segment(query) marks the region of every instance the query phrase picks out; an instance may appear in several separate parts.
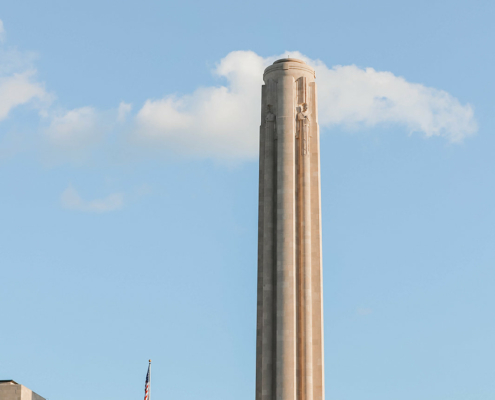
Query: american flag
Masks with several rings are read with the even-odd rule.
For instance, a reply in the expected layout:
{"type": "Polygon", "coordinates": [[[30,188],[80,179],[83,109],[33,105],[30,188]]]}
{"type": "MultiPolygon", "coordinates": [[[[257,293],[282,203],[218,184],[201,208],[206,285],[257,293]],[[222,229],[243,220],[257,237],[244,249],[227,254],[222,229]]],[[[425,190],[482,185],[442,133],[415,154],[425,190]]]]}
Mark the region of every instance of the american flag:
{"type": "Polygon", "coordinates": [[[151,359],[150,361],[146,377],[145,388],[145,395],[144,400],[150,400],[150,377],[151,359]]]}

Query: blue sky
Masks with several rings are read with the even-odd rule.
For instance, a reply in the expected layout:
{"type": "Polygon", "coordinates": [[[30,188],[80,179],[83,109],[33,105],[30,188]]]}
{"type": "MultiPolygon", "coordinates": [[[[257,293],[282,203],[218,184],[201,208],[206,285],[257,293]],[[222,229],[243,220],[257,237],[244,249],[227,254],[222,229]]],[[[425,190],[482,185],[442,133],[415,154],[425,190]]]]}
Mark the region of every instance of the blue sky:
{"type": "Polygon", "coordinates": [[[495,284],[495,165],[493,52],[495,3],[488,1],[461,1],[231,2],[86,1],[76,2],[18,0],[0,5],[0,308],[0,379],[15,379],[50,400],[142,399],[148,357],[152,359],[152,395],[154,399],[254,399],[257,207],[257,139],[261,71],[277,57],[288,54],[303,58],[316,68],[320,100],[323,229],[326,398],[336,400],[482,400],[495,398],[495,328],[493,288],[495,284]]]}

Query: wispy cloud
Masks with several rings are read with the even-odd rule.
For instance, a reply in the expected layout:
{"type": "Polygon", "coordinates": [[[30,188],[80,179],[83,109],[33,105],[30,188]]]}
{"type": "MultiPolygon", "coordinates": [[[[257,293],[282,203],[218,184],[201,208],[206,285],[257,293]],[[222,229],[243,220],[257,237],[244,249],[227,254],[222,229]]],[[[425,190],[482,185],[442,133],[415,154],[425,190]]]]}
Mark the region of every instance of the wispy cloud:
{"type": "Polygon", "coordinates": [[[6,119],[14,108],[29,103],[37,102],[36,107],[41,110],[48,106],[53,98],[46,91],[43,83],[37,81],[36,77],[37,73],[32,63],[34,56],[32,52],[21,52],[15,49],[9,49],[4,47],[5,35],[4,22],[0,20],[0,121],[6,119]]]}
{"type": "Polygon", "coordinates": [[[6,118],[12,109],[20,105],[25,104],[35,99],[41,100],[46,98],[46,93],[42,84],[34,81],[33,78],[35,74],[35,71],[27,71],[22,73],[16,73],[10,76],[4,77],[0,77],[0,121],[6,118]]]}
{"type": "Polygon", "coordinates": [[[74,187],[70,186],[65,189],[60,198],[62,206],[67,209],[71,210],[94,213],[101,213],[119,210],[124,206],[124,197],[122,193],[113,193],[104,198],[89,201],[83,200],[74,187]]]}
{"type": "MultiPolygon", "coordinates": [[[[102,112],[93,107],[87,106],[66,111],[60,110],[54,111],[50,110],[43,120],[48,125],[43,128],[41,137],[43,141],[42,151],[41,155],[44,161],[47,165],[54,165],[67,162],[81,165],[91,160],[96,151],[102,149],[103,143],[106,137],[112,130],[111,113],[106,112],[102,112]]],[[[115,111],[113,114],[113,125],[115,122],[115,111]]]]}
{"type": "Polygon", "coordinates": [[[132,105],[129,103],[121,102],[119,105],[117,113],[117,121],[121,123],[125,122],[126,120],[127,115],[131,112],[132,108],[132,105]]]}
{"type": "Polygon", "coordinates": [[[5,32],[4,25],[2,20],[0,20],[0,42],[4,42],[5,40],[5,32]]]}
{"type": "Polygon", "coordinates": [[[101,133],[102,128],[98,121],[97,111],[92,107],[81,107],[81,108],[70,110],[60,115],[52,117],[51,122],[45,132],[47,137],[54,145],[62,147],[66,149],[73,148],[75,149],[83,147],[98,140],[101,133]]]}
{"type": "Polygon", "coordinates": [[[359,316],[367,316],[372,314],[373,312],[374,311],[370,308],[358,308],[356,311],[359,316]]]}

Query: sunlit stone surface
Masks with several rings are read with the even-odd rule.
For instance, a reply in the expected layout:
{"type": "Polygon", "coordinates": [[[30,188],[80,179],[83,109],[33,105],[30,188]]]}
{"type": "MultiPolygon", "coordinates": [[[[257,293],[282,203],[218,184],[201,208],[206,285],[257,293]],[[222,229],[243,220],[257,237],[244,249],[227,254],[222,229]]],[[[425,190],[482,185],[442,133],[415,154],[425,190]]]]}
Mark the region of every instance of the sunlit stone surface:
{"type": "Polygon", "coordinates": [[[317,96],[314,70],[299,59],[282,59],[265,69],[262,91],[262,104],[260,136],[259,229],[258,265],[257,355],[256,400],[324,400],[323,360],[323,341],[320,184],[319,135],[317,112],[317,96]]]}
{"type": "Polygon", "coordinates": [[[0,400],[46,400],[26,387],[12,380],[0,380],[0,400]]]}

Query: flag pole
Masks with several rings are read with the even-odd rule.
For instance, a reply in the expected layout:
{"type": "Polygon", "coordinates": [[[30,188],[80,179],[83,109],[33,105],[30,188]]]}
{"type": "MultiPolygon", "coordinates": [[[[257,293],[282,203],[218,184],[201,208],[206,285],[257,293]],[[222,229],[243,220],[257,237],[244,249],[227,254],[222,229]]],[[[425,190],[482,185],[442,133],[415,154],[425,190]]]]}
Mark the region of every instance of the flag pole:
{"type": "Polygon", "coordinates": [[[151,400],[151,359],[149,359],[149,370],[150,374],[149,379],[149,400],[151,400]]]}

